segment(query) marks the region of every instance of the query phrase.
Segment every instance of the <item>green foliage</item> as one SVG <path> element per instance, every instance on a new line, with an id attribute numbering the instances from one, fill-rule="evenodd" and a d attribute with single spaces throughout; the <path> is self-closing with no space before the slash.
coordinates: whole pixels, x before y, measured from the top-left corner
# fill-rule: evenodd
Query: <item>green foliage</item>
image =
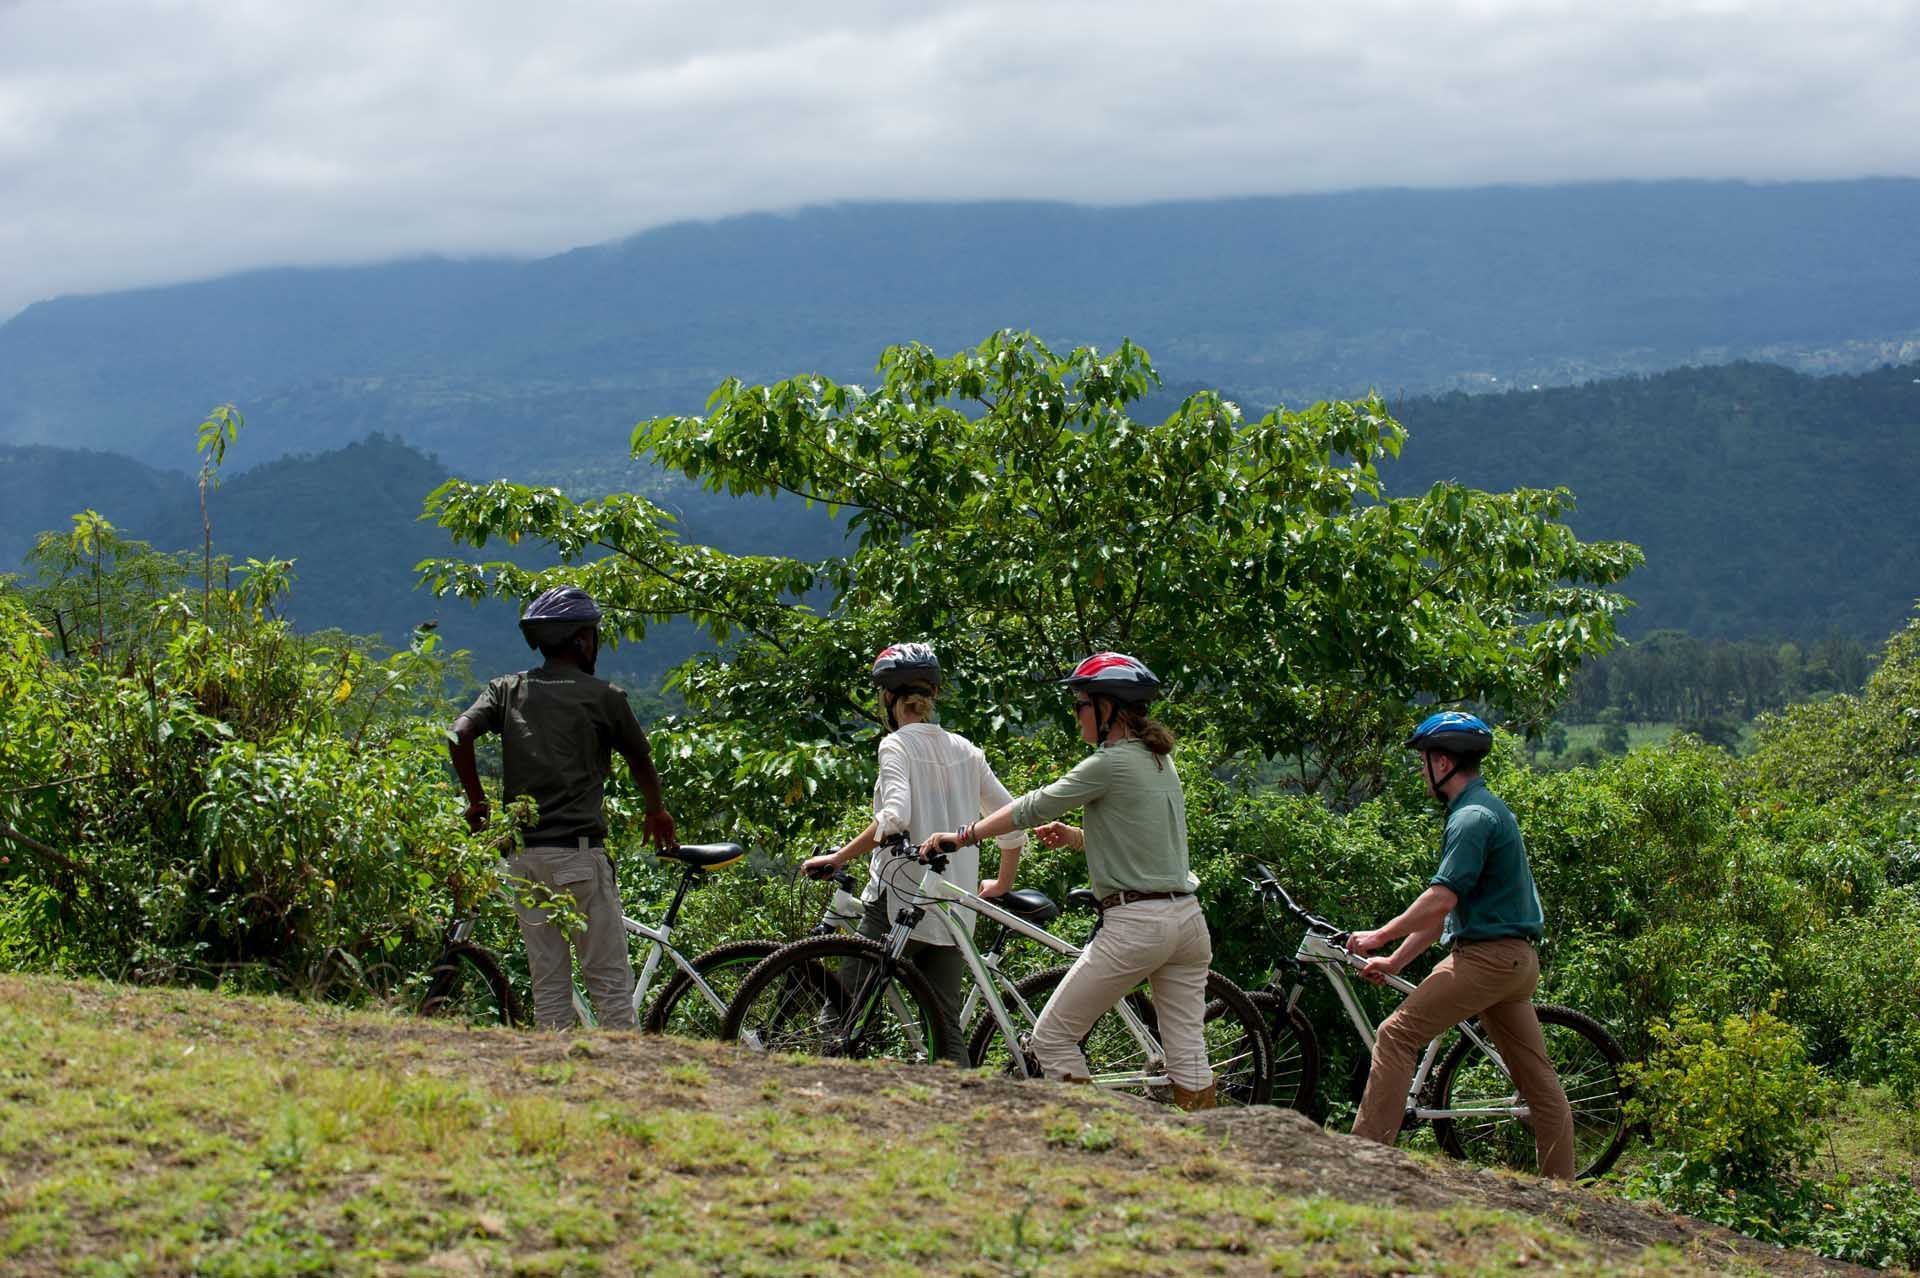
<path id="1" fill-rule="evenodd" d="M 887 348 L 874 390 L 807 375 L 765 385 L 723 382 L 702 417 L 660 417 L 635 429 L 634 448 L 714 490 L 739 495 L 793 494 L 848 514 L 852 553 L 822 561 L 731 555 L 681 541 L 658 506 L 631 494 L 578 504 L 552 489 L 452 481 L 433 494 L 428 510 L 463 543 L 541 541 L 563 558 L 563 568 L 535 573 L 508 562 L 427 561 L 421 572 L 440 593 L 518 598 L 563 577 L 592 589 L 630 639 L 667 617 L 687 616 L 733 647 L 682 667 L 675 685 L 701 718 L 782 724 L 785 735 L 838 741 L 874 722 L 873 709 L 849 697 L 876 648 L 903 635 L 934 638 L 957 677 L 942 710 L 957 729 L 987 736 L 1052 717 L 1058 694 L 1033 679 L 1105 647 L 1133 651 L 1162 673 L 1185 722 L 1207 722 L 1226 750 L 1304 755 L 1303 786 L 1359 794 L 1379 785 L 1383 743 L 1411 697 L 1472 698 L 1524 721 L 1542 719 L 1582 660 L 1607 648 L 1621 599 L 1610 591 L 1641 559 L 1630 545 L 1579 542 L 1560 521 L 1572 504 L 1564 490 L 1485 493 L 1447 482 L 1413 499 L 1386 496 L 1378 468 L 1398 454 L 1405 433 L 1376 399 L 1273 412 L 1254 422 L 1216 392 L 1195 392 L 1159 425 L 1135 422 L 1128 411 L 1159 382 L 1144 352 L 1130 344 L 1058 355 L 1028 334 L 1002 333 L 946 359 L 919 345 Z"/>
<path id="2" fill-rule="evenodd" d="M 1876 1268 L 1896 1266 L 1920 1269 L 1920 1187 L 1909 1181 L 1871 1181 L 1857 1186 L 1843 1180 L 1816 1187 L 1804 1231 L 1797 1241 L 1827 1257 Z"/>
<path id="3" fill-rule="evenodd" d="M 1798 1030 L 1766 1011 L 1713 1023 L 1687 1013 L 1653 1028 L 1657 1049 L 1646 1065 L 1631 1069 L 1636 1092 L 1629 1102 L 1629 1114 L 1647 1124 L 1657 1148 L 1655 1156 L 1626 1173 L 1627 1190 L 1768 1242 L 1810 1248 L 1828 1257 L 1872 1266 L 1913 1265 L 1920 1260 L 1920 1188 L 1905 1179 L 1855 1181 L 1846 1173 L 1823 1180 L 1801 1177 L 1817 1153 L 1820 1116 L 1837 1091 L 1807 1060 Z"/>
<path id="4" fill-rule="evenodd" d="M 1830 1098 L 1831 1087 L 1807 1060 L 1801 1036 L 1793 1026 L 1766 1011 L 1711 1022 L 1684 1011 L 1671 1022 L 1655 1022 L 1650 1031 L 1656 1048 L 1645 1064 L 1631 1068 L 1630 1119 L 1645 1123 L 1657 1145 L 1680 1156 L 1688 1168 L 1720 1185 L 1742 1187 L 1769 1184 L 1806 1166 L 1815 1152 L 1814 1122 Z"/>
<path id="5" fill-rule="evenodd" d="M 437 706 L 454 664 L 433 651 L 431 639 L 389 656 L 301 637 L 270 616 L 270 585 L 213 593 L 214 615 L 201 617 L 186 595 L 115 600 L 116 615 L 145 617 L 117 636 L 107 661 L 91 652 L 64 657 L 40 616 L 66 596 L 68 579 L 36 595 L 0 590 L 0 817 L 12 831 L 0 869 L 0 954 L 11 962 L 120 977 L 210 980 L 324 991 L 343 979 L 363 995 L 377 970 L 412 971 L 443 914 L 445 885 L 476 895 L 493 882 L 493 855 L 465 833 L 444 790 L 444 744 L 422 713 Z M 262 564 L 267 583 L 285 577 Z"/>

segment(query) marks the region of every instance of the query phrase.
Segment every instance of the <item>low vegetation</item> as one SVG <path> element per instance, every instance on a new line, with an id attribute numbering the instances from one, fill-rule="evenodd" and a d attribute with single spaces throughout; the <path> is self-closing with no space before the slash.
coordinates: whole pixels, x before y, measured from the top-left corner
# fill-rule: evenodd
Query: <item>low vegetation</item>
<path id="1" fill-rule="evenodd" d="M 717 1044 L 448 1030 L 416 1021 L 262 999 L 0 977 L 0 1268 L 11 1275 L 591 1275 L 1037 1275 L 1508 1274 L 1539 1269 L 1582 1276 L 1814 1272 L 1810 1257 L 1756 1247 L 1715 1229 L 1649 1216 L 1602 1196 L 1443 1167 L 1325 1133 L 1287 1112 L 1220 1114 L 1205 1122 L 1054 1084 L 1019 1084 L 946 1069 L 766 1061 Z"/>

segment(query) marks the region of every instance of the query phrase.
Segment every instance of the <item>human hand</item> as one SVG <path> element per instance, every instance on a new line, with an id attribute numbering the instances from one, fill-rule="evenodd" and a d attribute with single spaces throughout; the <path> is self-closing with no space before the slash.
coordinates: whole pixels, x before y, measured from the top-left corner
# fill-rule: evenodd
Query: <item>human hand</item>
<path id="1" fill-rule="evenodd" d="M 487 826 L 490 815 L 490 804 L 483 800 L 468 805 L 463 814 L 471 832 L 478 833 Z"/>
<path id="2" fill-rule="evenodd" d="M 1346 949 L 1357 955 L 1366 955 L 1378 950 L 1385 942 L 1386 938 L 1382 936 L 1379 930 L 1352 932 L 1346 942 Z"/>
<path id="3" fill-rule="evenodd" d="M 1369 959 L 1358 973 L 1362 978 L 1376 985 L 1384 985 L 1388 977 L 1397 972 L 1397 967 L 1392 958 L 1383 956 Z"/>
<path id="4" fill-rule="evenodd" d="M 991 899 L 1002 895 L 1012 889 L 1010 884 L 1002 885 L 997 878 L 989 878 L 981 880 L 978 895 L 985 899 Z"/>
<path id="5" fill-rule="evenodd" d="M 677 833 L 673 820 L 665 808 L 646 812 L 643 821 L 643 835 L 656 849 L 669 849 L 678 846 Z"/>
<path id="6" fill-rule="evenodd" d="M 1063 822 L 1055 821 L 1034 828 L 1032 834 L 1050 849 L 1065 846 L 1080 849 L 1084 848 L 1084 835 L 1082 829 Z"/>
<path id="7" fill-rule="evenodd" d="M 801 874 L 810 879 L 824 879 L 832 875 L 842 864 L 835 854 L 822 854 L 810 858 L 803 862 L 800 868 Z"/>
<path id="8" fill-rule="evenodd" d="M 932 835 L 923 841 L 918 850 L 919 858 L 924 861 L 936 853 L 948 852 L 959 844 L 959 834 L 956 832 L 943 832 Z"/>

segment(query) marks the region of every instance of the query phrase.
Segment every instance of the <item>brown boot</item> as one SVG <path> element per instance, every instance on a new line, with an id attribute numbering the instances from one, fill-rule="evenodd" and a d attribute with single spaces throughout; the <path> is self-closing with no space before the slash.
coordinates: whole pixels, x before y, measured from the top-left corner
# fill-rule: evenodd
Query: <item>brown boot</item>
<path id="1" fill-rule="evenodd" d="M 1190 1090 L 1176 1083 L 1172 1084 L 1173 1100 L 1176 1107 L 1189 1112 L 1215 1109 L 1217 1105 L 1217 1082 L 1210 1082 L 1204 1089 Z"/>

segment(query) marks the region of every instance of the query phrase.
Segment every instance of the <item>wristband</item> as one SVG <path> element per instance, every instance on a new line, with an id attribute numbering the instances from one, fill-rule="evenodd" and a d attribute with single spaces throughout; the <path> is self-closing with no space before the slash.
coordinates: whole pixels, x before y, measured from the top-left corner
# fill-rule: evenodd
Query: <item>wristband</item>
<path id="1" fill-rule="evenodd" d="M 975 823 L 970 822 L 964 825 L 958 833 L 958 844 L 963 847 L 976 845 L 978 841 L 974 834 Z"/>

